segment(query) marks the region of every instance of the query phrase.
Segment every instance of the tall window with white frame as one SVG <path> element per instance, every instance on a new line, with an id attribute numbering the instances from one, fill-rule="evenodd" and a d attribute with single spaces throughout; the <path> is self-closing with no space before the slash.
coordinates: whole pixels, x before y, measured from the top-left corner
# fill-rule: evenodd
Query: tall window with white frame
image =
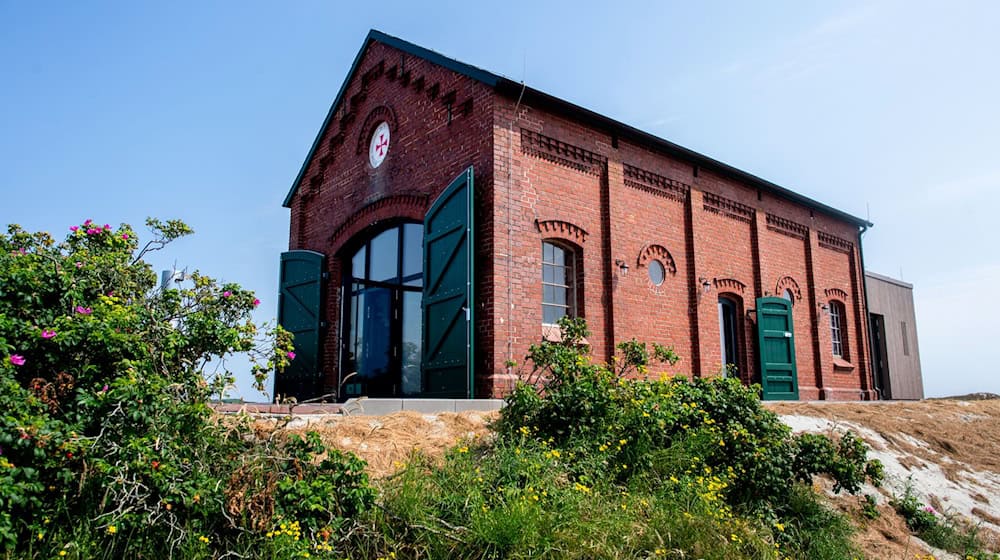
<path id="1" fill-rule="evenodd" d="M 833 355 L 838 358 L 847 359 L 846 339 L 844 329 L 845 326 L 843 321 L 845 316 L 845 311 L 844 306 L 841 302 L 835 301 L 830 301 L 829 307 L 832 347 Z"/>
<path id="2" fill-rule="evenodd" d="M 565 316 L 573 317 L 577 315 L 576 302 L 576 285 L 575 255 L 572 249 L 556 243 L 545 241 L 542 245 L 542 323 L 550 325 L 555 324 L 559 319 Z"/>

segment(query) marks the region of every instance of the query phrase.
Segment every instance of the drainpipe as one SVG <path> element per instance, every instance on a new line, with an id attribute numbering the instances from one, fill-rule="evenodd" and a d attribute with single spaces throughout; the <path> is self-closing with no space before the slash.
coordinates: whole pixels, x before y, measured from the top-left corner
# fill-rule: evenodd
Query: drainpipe
<path id="1" fill-rule="evenodd" d="M 883 393 L 880 376 L 874 375 L 875 363 L 872 349 L 873 341 L 873 335 L 871 327 L 871 321 L 866 280 L 862 238 L 870 226 L 868 225 L 862 225 L 859 233 L 858 244 L 860 264 L 861 264 L 863 297 L 865 310 L 865 315 L 864 319 L 868 335 L 868 341 L 869 343 L 867 351 L 870 366 L 869 370 L 872 376 L 872 385 L 878 396 L 878 400 L 883 400 Z"/>

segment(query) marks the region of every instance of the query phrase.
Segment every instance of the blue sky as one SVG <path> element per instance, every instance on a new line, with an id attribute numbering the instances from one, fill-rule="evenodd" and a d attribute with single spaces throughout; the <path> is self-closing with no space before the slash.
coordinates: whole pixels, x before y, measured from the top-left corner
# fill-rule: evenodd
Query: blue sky
<path id="1" fill-rule="evenodd" d="M 867 268 L 914 283 L 925 389 L 931 396 L 1000 389 L 999 361 L 989 351 L 998 332 L 1000 269 L 995 209 L 1000 201 L 1000 43 L 998 2 L 865 2 L 614 2 L 587 7 L 579 2 L 436 3 L 232 2 L 0 2 L 0 222 L 59 232 L 83 219 L 140 225 L 146 216 L 184 219 L 198 232 L 153 258 L 156 268 L 187 267 L 254 289 L 263 302 L 257 317 L 264 322 L 275 315 L 278 255 L 287 247 L 288 212 L 280 205 L 368 29 L 375 28 L 546 91 L 741 168 L 875 223 L 864 239 Z M 239 392 L 255 398 L 244 379 Z"/>

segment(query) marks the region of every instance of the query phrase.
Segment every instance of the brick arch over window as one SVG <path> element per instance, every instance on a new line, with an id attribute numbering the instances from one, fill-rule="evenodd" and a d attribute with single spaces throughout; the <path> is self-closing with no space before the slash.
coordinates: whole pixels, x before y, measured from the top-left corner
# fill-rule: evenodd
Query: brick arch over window
<path id="1" fill-rule="evenodd" d="M 394 111 L 387 106 L 383 105 L 375 108 L 370 112 L 359 129 L 356 147 L 356 154 L 360 155 L 366 151 L 372 134 L 379 123 L 386 122 L 389 124 L 391 135 L 398 138 L 397 133 L 397 120 Z"/>
<path id="2" fill-rule="evenodd" d="M 715 287 L 720 293 L 727 292 L 731 292 L 732 294 L 739 295 L 742 301 L 742 297 L 746 292 L 746 284 L 734 278 L 714 278 L 713 281 Z"/>
<path id="3" fill-rule="evenodd" d="M 828 299 L 836 299 L 842 302 L 846 302 L 848 299 L 848 293 L 841 289 L 837 288 L 830 288 L 823 291 Z"/>
<path id="4" fill-rule="evenodd" d="M 586 230 L 572 223 L 561 220 L 536 220 L 536 226 L 544 238 L 549 238 L 564 239 L 569 241 L 582 248 L 589 234 Z"/>
<path id="5" fill-rule="evenodd" d="M 670 274 L 675 275 L 677 270 L 675 262 L 672 256 L 666 248 L 660 245 L 652 244 L 646 246 L 641 250 L 637 259 L 638 266 L 646 266 L 653 259 L 659 260 Z"/>
<path id="6" fill-rule="evenodd" d="M 374 201 L 353 214 L 335 230 L 329 239 L 332 246 L 339 251 L 344 244 L 361 232 L 367 229 L 372 225 L 381 221 L 398 219 L 418 222 L 422 222 L 426 213 L 428 204 L 428 197 L 421 195 L 410 195 L 405 194 L 390 196 Z"/>
<path id="7" fill-rule="evenodd" d="M 796 301 L 801 301 L 802 297 L 800 288 L 797 282 L 791 276 L 784 276 L 776 282 L 775 293 L 778 297 L 782 297 L 786 290 L 790 291 Z"/>

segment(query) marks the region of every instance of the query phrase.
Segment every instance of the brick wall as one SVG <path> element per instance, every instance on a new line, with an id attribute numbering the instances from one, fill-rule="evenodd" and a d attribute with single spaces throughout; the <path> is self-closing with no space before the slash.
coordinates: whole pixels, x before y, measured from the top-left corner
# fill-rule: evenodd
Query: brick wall
<path id="1" fill-rule="evenodd" d="M 683 359 L 678 365 L 653 371 L 701 376 L 717 375 L 722 367 L 717 299 L 725 295 L 741 305 L 739 375 L 748 382 L 757 376 L 754 306 L 757 298 L 792 291 L 796 355 L 801 399 L 872 399 L 862 294 L 859 280 L 858 229 L 853 225 L 654 150 L 615 138 L 613 133 L 589 128 L 564 116 L 531 105 L 500 97 L 495 102 L 494 136 L 495 184 L 493 203 L 497 226 L 493 256 L 496 273 L 491 307 L 495 318 L 493 335 L 492 392 L 500 395 L 518 371 L 505 368 L 506 359 L 521 362 L 530 345 L 541 340 L 541 241 L 548 238 L 573 240 L 581 249 L 584 262 L 583 289 L 588 297 L 582 313 L 593 331 L 592 343 L 594 356 L 606 359 L 615 343 L 631 338 L 673 346 Z M 834 364 L 827 306 L 832 298 L 845 303 L 850 362 Z M 648 278 L 648 260 L 657 257 L 667 268 L 666 280 L 657 287 Z M 569 223 L 557 232 L 536 225 L 545 219 Z M 615 262 L 626 262 L 630 270 L 624 275 Z M 585 241 L 572 237 L 585 231 Z"/>
<path id="2" fill-rule="evenodd" d="M 499 95 L 480 83 L 376 42 L 365 53 L 343 99 L 307 168 L 291 204 L 290 248 L 315 250 L 327 254 L 330 272 L 323 368 L 328 390 L 337 384 L 341 270 L 355 240 L 398 219 L 420 220 L 435 198 L 468 164 L 476 167 L 476 395 L 502 396 L 529 366 L 523 363 L 529 346 L 542 340 L 541 243 L 550 238 L 576 250 L 580 266 L 580 312 L 594 332 L 590 340 L 595 358 L 609 359 L 617 342 L 631 338 L 673 346 L 683 359 L 678 365 L 652 371 L 702 376 L 717 375 L 721 367 L 718 298 L 724 294 L 740 302 L 740 376 L 749 381 L 757 371 L 753 311 L 757 297 L 794 293 L 795 342 L 801 398 L 872 399 L 857 227 L 648 147 L 617 138 L 613 132 L 591 128 L 567 116 Z M 831 299 L 843 302 L 849 359 L 836 363 L 832 355 L 827 305 Z M 367 140 L 375 124 L 389 120 L 393 135 L 389 157 L 374 171 L 367 163 Z M 651 259 L 661 260 L 667 271 L 663 284 L 653 285 L 647 273 Z M 617 263 L 628 265 L 627 275 Z"/>
<path id="3" fill-rule="evenodd" d="M 470 164 L 475 167 L 476 200 L 483 203 L 492 197 L 492 91 L 483 84 L 377 42 L 369 45 L 327 129 L 322 132 L 318 144 L 291 202 L 289 249 L 307 249 L 327 254 L 329 279 L 326 291 L 326 319 L 329 325 L 323 340 L 322 369 L 325 375 L 324 391 L 334 391 L 338 382 L 342 270 L 354 247 L 351 242 L 398 220 L 421 221 L 436 197 Z M 490 300 L 492 291 L 490 252 L 493 214 L 480 204 L 476 209 L 477 230 L 477 292 L 483 300 Z M 368 162 L 368 142 L 376 125 L 387 120 L 391 127 L 390 151 L 383 164 L 373 170 Z M 480 333 L 490 330 L 492 316 L 480 313 L 476 327 Z M 493 353 L 488 343 L 481 348 L 480 356 Z"/>

